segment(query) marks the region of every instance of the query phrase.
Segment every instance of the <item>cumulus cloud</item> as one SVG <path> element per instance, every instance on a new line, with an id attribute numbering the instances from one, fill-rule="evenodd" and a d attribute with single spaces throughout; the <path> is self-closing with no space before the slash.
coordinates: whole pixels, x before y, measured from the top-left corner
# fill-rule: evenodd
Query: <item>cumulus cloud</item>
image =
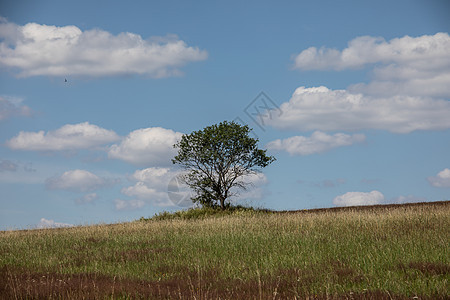
<path id="1" fill-rule="evenodd" d="M 172 206 L 172 203 L 169 202 L 167 196 L 167 185 L 166 189 L 154 188 L 151 184 L 147 184 L 143 182 L 139 182 L 134 185 L 129 187 L 123 188 L 121 192 L 126 195 L 131 197 L 135 197 L 142 200 L 144 199 L 147 200 L 153 204 L 159 206 Z"/>
<path id="2" fill-rule="evenodd" d="M 411 195 L 405 196 L 400 196 L 389 199 L 385 199 L 384 195 L 380 192 L 375 190 L 367 193 L 361 192 L 349 192 L 345 194 L 335 197 L 332 203 L 337 206 L 351 206 L 366 205 L 389 204 L 398 204 L 409 203 L 426 202 L 428 198 Z"/>
<path id="3" fill-rule="evenodd" d="M 302 87 L 296 90 L 290 101 L 281 106 L 283 114 L 272 124 L 277 127 L 304 130 L 345 130 L 378 129 L 399 133 L 407 133 L 417 130 L 441 130 L 450 128 L 450 103 L 448 99 L 450 92 L 450 39 L 449 33 L 437 33 L 433 35 L 425 35 L 417 37 L 406 36 L 388 41 L 382 38 L 366 36 L 356 38 L 349 42 L 348 47 L 342 50 L 310 47 L 295 56 L 295 68 L 303 70 L 338 70 L 361 68 L 367 66 L 371 68 L 372 78 L 370 82 L 352 84 L 345 90 L 330 90 L 325 87 L 306 88 Z"/>
<path id="4" fill-rule="evenodd" d="M 148 128 L 136 130 L 132 132 L 126 137 L 122 141 L 119 145 L 116 144 L 110 147 L 108 154 L 110 158 L 120 159 L 135 165 L 142 166 L 162 166 L 171 164 L 171 160 L 176 154 L 176 150 L 172 147 L 180 138 L 181 140 L 182 133 L 158 127 L 151 128 Z"/>
<path id="5" fill-rule="evenodd" d="M 397 133 L 407 133 L 417 130 L 440 130 L 450 128 L 450 102 L 445 100 L 405 96 L 394 96 L 386 98 L 372 97 L 361 94 L 354 94 L 345 90 L 331 90 L 322 86 L 310 88 L 298 87 L 288 102 L 283 103 L 280 107 L 283 112 L 280 116 L 274 116 L 270 121 L 272 126 L 282 129 L 289 129 L 302 131 L 319 130 L 327 131 L 342 130 L 348 130 L 352 131 L 366 129 L 377 129 L 386 130 Z"/>
<path id="6" fill-rule="evenodd" d="M 151 184 L 155 186 L 161 187 L 165 186 L 167 187 L 168 180 L 175 176 L 181 173 L 179 171 L 175 171 L 169 168 L 151 167 L 153 168 L 148 168 L 140 170 L 136 170 L 131 177 L 131 179 L 138 182 L 142 182 L 147 184 Z"/>
<path id="7" fill-rule="evenodd" d="M 237 202 L 241 201 L 250 200 L 258 200 L 262 199 L 267 191 L 265 190 L 264 186 L 266 186 L 269 182 L 265 174 L 260 172 L 257 172 L 243 177 L 241 180 L 245 184 L 249 184 L 245 190 L 239 189 L 240 190 L 232 189 L 230 191 L 231 194 L 236 193 L 230 200 Z"/>
<path id="8" fill-rule="evenodd" d="M 92 203 L 100 197 L 95 193 L 89 193 L 79 198 L 75 199 L 75 203 L 78 204 L 83 204 Z"/>
<path id="9" fill-rule="evenodd" d="M 323 47 L 319 49 L 315 47 L 311 47 L 303 51 L 295 57 L 295 67 L 304 70 L 340 70 L 352 68 L 360 68 L 368 64 L 380 63 L 389 64 L 395 63 L 420 68 L 433 69 L 437 68 L 441 69 L 450 67 L 450 55 L 448 51 L 450 47 L 450 36 L 446 33 L 437 33 L 434 35 L 425 35 L 418 37 L 405 36 L 401 38 L 395 38 L 387 42 L 384 38 L 367 36 L 358 37 L 349 42 L 348 47 L 341 51 Z"/>
<path id="10" fill-rule="evenodd" d="M 448 70 L 440 70 L 433 72 L 420 69 L 415 69 L 408 66 L 394 66 L 390 65 L 382 68 L 380 66 L 373 71 L 374 77 L 372 81 L 366 84 L 362 83 L 351 85 L 347 89 L 353 93 L 362 93 L 373 96 L 384 97 L 391 95 L 408 95 L 418 97 L 423 97 L 446 98 L 450 97 L 450 72 Z"/>
<path id="11" fill-rule="evenodd" d="M 117 183 L 117 179 L 113 179 L 103 178 L 96 175 L 88 171 L 76 169 L 76 170 L 65 171 L 62 175 L 55 176 L 47 179 L 46 184 L 47 189 L 52 190 L 64 190 L 76 192 L 88 192 L 113 185 Z"/>
<path id="12" fill-rule="evenodd" d="M 367 193 L 363 192 L 348 192 L 342 195 L 335 197 L 332 203 L 337 206 L 352 206 L 367 205 L 371 205 L 382 204 L 385 200 L 385 196 L 380 192 L 375 190 Z"/>
<path id="13" fill-rule="evenodd" d="M 14 97 L 4 96 L 0 96 L 0 121 L 6 120 L 12 117 L 17 116 L 28 116 L 32 115 L 32 111 L 28 106 L 24 105 L 22 105 L 23 99 L 18 98 Z"/>
<path id="14" fill-rule="evenodd" d="M 116 199 L 115 202 L 115 209 L 119 211 L 124 210 L 134 210 L 142 208 L 144 205 L 145 207 L 145 203 L 143 200 L 135 199 L 128 200 Z"/>
<path id="15" fill-rule="evenodd" d="M 9 148 L 16 150 L 45 151 L 53 151 L 70 150 L 85 149 L 95 147 L 113 142 L 119 139 L 118 135 L 113 131 L 104 129 L 92 124 L 85 122 L 84 123 L 74 124 L 68 124 L 56 130 L 45 133 L 44 131 L 34 132 L 27 132 L 21 131 L 17 136 L 12 138 L 6 143 Z"/>
<path id="16" fill-rule="evenodd" d="M 50 76 L 84 75 L 89 76 L 105 76 L 129 74 L 139 74 L 157 78 L 166 77 L 181 74 L 180 68 L 190 62 L 205 60 L 207 56 L 207 52 L 196 47 L 191 47 L 175 36 L 159 37 L 144 39 L 138 34 L 126 32 L 115 35 L 100 29 L 95 29 L 83 31 L 75 26 L 54 26 L 31 23 L 22 26 L 0 19 L 0 65 L 18 70 L 18 76 L 25 77 L 41 75 Z"/>
<path id="17" fill-rule="evenodd" d="M 435 187 L 446 188 L 450 188 L 450 169 L 446 168 L 445 169 L 441 171 L 435 176 L 428 177 L 427 179 L 430 184 Z"/>
<path id="18" fill-rule="evenodd" d="M 169 184 L 173 178 L 176 178 L 181 172 L 172 170 L 170 168 L 153 167 L 145 169 L 137 170 L 129 179 L 135 183 L 131 186 L 125 187 L 120 192 L 125 195 L 141 202 L 132 202 L 135 203 L 142 203 L 143 206 L 145 203 L 157 206 L 173 206 L 175 205 L 171 200 L 168 193 Z M 123 199 L 118 202 L 124 204 Z"/>
<path id="19" fill-rule="evenodd" d="M 267 144 L 267 148 L 273 150 L 282 150 L 287 152 L 292 155 L 308 155 L 325 152 L 338 147 L 347 146 L 365 141 L 365 136 L 361 134 L 348 135 L 343 133 L 337 133 L 333 135 L 329 135 L 323 132 L 315 131 L 310 137 L 300 136 L 296 136 L 281 140 L 279 139 L 272 141 Z"/>
<path id="20" fill-rule="evenodd" d="M 352 85 L 347 89 L 353 93 L 361 93 L 374 96 L 405 95 L 420 97 L 427 97 L 448 98 L 450 94 L 450 47 L 450 36 L 446 33 L 436 33 L 438 34 L 415 37 L 407 36 L 386 41 L 382 38 L 366 36 L 356 38 L 350 42 L 347 48 L 341 51 L 335 49 L 323 48 L 319 49 L 312 47 L 305 50 L 295 57 L 295 67 L 304 70 L 325 70 L 329 69 L 338 70 L 358 68 L 368 65 L 373 65 L 372 81 L 367 84 L 360 83 Z"/>
<path id="21" fill-rule="evenodd" d="M 56 228 L 68 227 L 72 227 L 75 225 L 64 223 L 56 222 L 53 220 L 48 220 L 44 218 L 41 218 L 40 222 L 38 223 L 36 227 L 37 229 Z"/>

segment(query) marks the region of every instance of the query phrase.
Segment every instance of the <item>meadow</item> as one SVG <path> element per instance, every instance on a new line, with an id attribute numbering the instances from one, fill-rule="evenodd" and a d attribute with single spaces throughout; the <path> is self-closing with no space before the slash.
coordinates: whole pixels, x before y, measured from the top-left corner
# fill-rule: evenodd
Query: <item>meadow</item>
<path id="1" fill-rule="evenodd" d="M 450 257 L 450 201 L 430 203 L 297 211 L 293 212 L 274 212 L 239 209 L 229 213 L 209 214 L 187 212 L 175 214 L 165 214 L 128 223 L 53 229 L 6 231 L 0 232 L 0 295 L 2 299 L 449 299 Z"/>

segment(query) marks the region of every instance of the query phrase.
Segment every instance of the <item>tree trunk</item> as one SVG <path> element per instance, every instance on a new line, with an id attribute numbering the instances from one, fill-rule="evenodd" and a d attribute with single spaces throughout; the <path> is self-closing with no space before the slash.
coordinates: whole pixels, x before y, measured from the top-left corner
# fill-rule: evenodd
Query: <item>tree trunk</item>
<path id="1" fill-rule="evenodd" d="M 220 205 L 222 210 L 225 210 L 225 197 L 221 196 L 220 195 L 219 201 L 220 199 Z"/>

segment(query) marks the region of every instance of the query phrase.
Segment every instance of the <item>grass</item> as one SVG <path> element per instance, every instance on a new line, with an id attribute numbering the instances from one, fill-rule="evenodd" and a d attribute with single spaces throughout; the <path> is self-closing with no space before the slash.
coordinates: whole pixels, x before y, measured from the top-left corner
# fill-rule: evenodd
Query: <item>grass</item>
<path id="1" fill-rule="evenodd" d="M 172 220 L 176 219 L 181 220 L 195 220 L 208 218 L 215 217 L 222 217 L 234 215 L 234 216 L 239 215 L 255 214 L 259 213 L 264 214 L 270 214 L 276 212 L 265 209 L 256 209 L 252 207 L 247 207 L 239 205 L 227 205 L 225 210 L 220 209 L 220 207 L 215 207 L 191 208 L 186 210 L 182 210 L 174 212 L 169 212 L 165 211 L 155 215 L 150 218 L 146 218 L 142 217 L 139 221 L 145 221 Z"/>
<path id="2" fill-rule="evenodd" d="M 40 298 L 73 299 L 310 299 L 402 299 L 417 297 L 423 299 L 449 299 L 450 259 L 449 255 L 450 219 L 450 201 L 425 204 L 300 211 L 279 213 L 241 208 L 228 212 L 198 210 L 172 214 L 161 214 L 149 219 L 122 224 L 38 230 L 0 232 L 0 294 L 6 299 Z"/>

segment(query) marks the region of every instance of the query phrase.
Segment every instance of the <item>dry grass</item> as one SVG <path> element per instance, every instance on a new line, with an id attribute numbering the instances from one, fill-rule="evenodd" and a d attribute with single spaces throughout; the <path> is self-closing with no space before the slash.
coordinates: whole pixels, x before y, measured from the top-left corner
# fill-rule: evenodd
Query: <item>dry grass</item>
<path id="1" fill-rule="evenodd" d="M 80 299 L 302 299 L 399 299 L 416 297 L 434 299 L 449 299 L 448 289 L 449 271 L 450 202 L 400 206 L 324 210 L 290 213 L 268 214 L 245 211 L 228 216 L 195 220 L 178 220 L 140 221 L 123 224 L 56 229 L 0 232 L 0 295 L 6 299 L 45 299 L 49 298 Z"/>

